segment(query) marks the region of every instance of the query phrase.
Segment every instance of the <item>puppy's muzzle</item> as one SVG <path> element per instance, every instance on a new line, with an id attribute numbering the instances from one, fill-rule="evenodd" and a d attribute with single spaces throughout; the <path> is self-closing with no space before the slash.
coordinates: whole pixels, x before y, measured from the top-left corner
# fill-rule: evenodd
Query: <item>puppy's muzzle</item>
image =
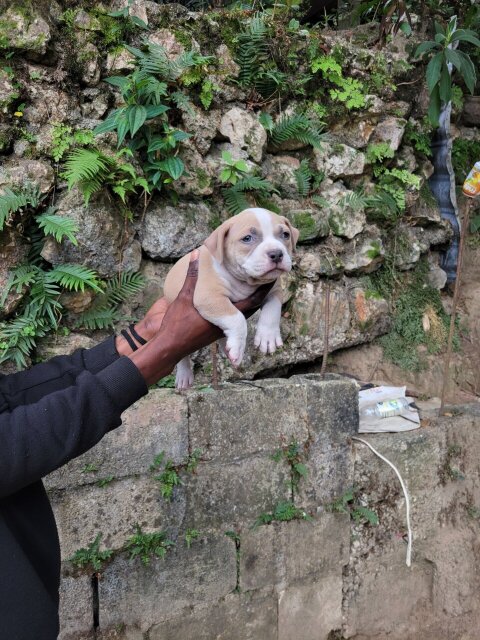
<path id="1" fill-rule="evenodd" d="M 273 263 L 278 264 L 283 260 L 283 252 L 280 248 L 275 250 L 269 251 L 268 254 L 269 258 L 271 259 Z"/>

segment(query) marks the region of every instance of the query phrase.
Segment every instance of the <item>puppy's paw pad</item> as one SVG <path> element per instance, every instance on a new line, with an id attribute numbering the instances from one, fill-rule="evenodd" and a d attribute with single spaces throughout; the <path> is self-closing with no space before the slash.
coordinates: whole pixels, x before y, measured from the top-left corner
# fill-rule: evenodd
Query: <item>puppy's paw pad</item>
<path id="1" fill-rule="evenodd" d="M 245 348 L 245 344 L 242 343 L 236 340 L 227 340 L 226 347 L 225 346 L 226 353 L 231 363 L 234 367 L 238 367 L 242 361 L 244 353 Z"/>

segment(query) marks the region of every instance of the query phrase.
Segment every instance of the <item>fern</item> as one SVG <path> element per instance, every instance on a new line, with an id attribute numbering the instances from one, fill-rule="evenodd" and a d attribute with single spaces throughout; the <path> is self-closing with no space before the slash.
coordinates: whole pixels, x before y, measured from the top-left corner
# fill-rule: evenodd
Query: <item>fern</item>
<path id="1" fill-rule="evenodd" d="M 85 149 L 74 149 L 68 156 L 65 165 L 64 177 L 66 178 L 69 189 L 78 184 L 87 205 L 93 193 L 97 192 L 101 189 L 107 175 L 112 166 L 112 160 L 95 150 Z"/>
<path id="2" fill-rule="evenodd" d="M 369 199 L 364 196 L 362 192 L 349 192 L 338 201 L 338 205 L 343 209 L 350 209 L 353 211 L 360 211 L 364 209 L 367 205 L 369 203 Z"/>
<path id="3" fill-rule="evenodd" d="M 235 185 L 223 190 L 223 193 L 227 209 L 230 215 L 234 215 L 251 206 L 251 204 L 244 194 L 247 192 L 253 192 L 254 196 L 258 196 L 264 198 L 272 193 L 278 193 L 271 183 L 264 179 L 256 176 L 244 176 L 237 181 Z"/>
<path id="4" fill-rule="evenodd" d="M 1 195 L 0 193 L 0 231 L 4 229 L 5 224 L 10 220 L 12 215 L 24 208 L 29 207 L 35 208 L 40 203 L 41 199 L 38 189 L 28 188 L 28 187 L 16 192 L 6 188 Z"/>
<path id="5" fill-rule="evenodd" d="M 299 196 L 305 197 L 309 194 L 311 187 L 312 176 L 312 172 L 310 168 L 309 163 L 307 159 L 303 159 L 300 164 L 300 166 L 295 172 L 295 176 L 297 184 L 297 188 Z"/>
<path id="6" fill-rule="evenodd" d="M 75 291 L 79 290 L 83 292 L 87 287 L 97 292 L 102 292 L 99 282 L 94 271 L 83 266 L 75 264 L 63 264 L 57 266 L 47 273 L 47 281 L 57 283 L 67 289 Z"/>
<path id="7" fill-rule="evenodd" d="M 237 191 L 232 188 L 222 190 L 227 210 L 231 216 L 235 215 L 248 208 L 252 205 L 247 199 L 243 193 Z"/>
<path id="8" fill-rule="evenodd" d="M 112 328 L 121 320 L 121 314 L 116 310 L 116 306 L 130 298 L 144 287 L 145 281 L 141 274 L 132 272 L 123 272 L 108 280 L 101 295 L 97 296 L 93 307 L 80 315 L 77 320 L 76 327 L 84 327 L 90 330 Z"/>
<path id="9" fill-rule="evenodd" d="M 238 46 L 236 62 L 240 65 L 240 69 L 238 80 L 239 85 L 243 87 L 250 87 L 254 86 L 261 66 L 268 58 L 267 28 L 263 16 L 257 13 L 249 22 L 246 29 L 238 37 Z"/>
<path id="10" fill-rule="evenodd" d="M 290 140 L 295 140 L 311 146 L 315 148 L 320 148 L 322 140 L 321 129 L 316 125 L 307 117 L 301 114 L 294 114 L 287 116 L 283 116 L 273 127 L 270 133 L 270 139 L 274 146 L 278 146 Z"/>
<path id="11" fill-rule="evenodd" d="M 35 217 L 38 225 L 43 231 L 45 235 L 52 235 L 57 242 L 61 242 L 65 236 L 72 244 L 77 245 L 78 243 L 74 234 L 79 231 L 76 223 L 72 220 L 63 216 L 56 215 L 53 208 L 49 208 L 45 213 Z"/>

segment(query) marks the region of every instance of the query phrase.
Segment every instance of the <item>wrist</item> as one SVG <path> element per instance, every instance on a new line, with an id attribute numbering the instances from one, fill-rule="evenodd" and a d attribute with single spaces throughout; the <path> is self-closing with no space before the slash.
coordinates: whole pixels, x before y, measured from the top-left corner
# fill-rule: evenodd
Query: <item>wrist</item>
<path id="1" fill-rule="evenodd" d="M 127 355 L 140 372 L 147 385 L 151 385 L 172 372 L 179 358 L 175 353 L 175 350 L 171 348 L 164 336 L 159 335 L 136 351 L 132 352 Z"/>

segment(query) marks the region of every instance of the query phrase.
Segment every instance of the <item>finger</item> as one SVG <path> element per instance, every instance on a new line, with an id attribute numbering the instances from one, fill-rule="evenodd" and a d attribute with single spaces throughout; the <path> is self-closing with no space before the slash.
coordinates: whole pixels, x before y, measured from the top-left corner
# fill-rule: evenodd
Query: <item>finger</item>
<path id="1" fill-rule="evenodd" d="M 184 284 L 181 290 L 179 295 L 186 298 L 193 299 L 193 295 L 197 281 L 198 277 L 198 261 L 199 252 L 196 248 L 196 250 L 192 251 Z"/>

